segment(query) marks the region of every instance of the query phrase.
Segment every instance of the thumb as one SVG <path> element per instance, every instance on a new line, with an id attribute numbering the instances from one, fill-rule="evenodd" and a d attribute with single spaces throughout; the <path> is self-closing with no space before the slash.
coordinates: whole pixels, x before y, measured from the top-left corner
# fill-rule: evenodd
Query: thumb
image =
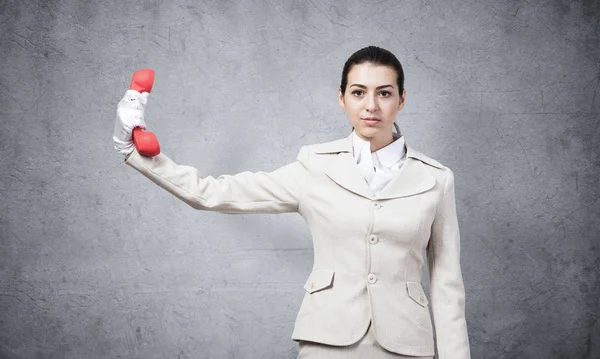
<path id="1" fill-rule="evenodd" d="M 148 98 L 150 94 L 147 92 L 143 92 L 139 95 L 139 99 L 142 104 L 145 105 L 147 104 Z"/>

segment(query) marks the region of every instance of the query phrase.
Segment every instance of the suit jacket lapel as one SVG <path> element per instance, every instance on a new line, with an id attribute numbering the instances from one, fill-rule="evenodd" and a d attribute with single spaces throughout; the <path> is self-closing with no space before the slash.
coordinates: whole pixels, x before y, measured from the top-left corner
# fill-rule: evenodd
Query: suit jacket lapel
<path id="1" fill-rule="evenodd" d="M 407 151 L 406 160 L 398 172 L 396 172 L 388 184 L 377 195 L 373 192 L 360 172 L 353 155 L 352 144 L 352 134 L 348 137 L 333 141 L 316 145 L 314 151 L 317 156 L 321 156 L 324 164 L 324 170 L 327 176 L 339 185 L 356 194 L 372 200 L 389 199 L 413 195 L 426 191 L 435 185 L 435 179 L 428 171 L 425 164 L 421 161 L 428 158 L 405 143 Z M 434 161 L 435 164 L 440 164 Z"/>
<path id="2" fill-rule="evenodd" d="M 353 155 L 352 142 L 352 135 L 335 141 L 320 144 L 315 146 L 315 153 L 322 158 L 324 165 L 324 170 L 327 176 L 339 185 L 352 192 L 361 196 L 371 199 L 374 197 L 374 193 L 360 172 Z"/>
<path id="3" fill-rule="evenodd" d="M 381 191 L 377 193 L 375 199 L 388 199 L 409 196 L 427 191 L 435 185 L 435 179 L 428 171 L 425 164 L 415 157 L 411 157 L 410 148 L 407 144 L 407 156 L 406 160 L 398 172 L 396 172 L 392 178 Z"/>

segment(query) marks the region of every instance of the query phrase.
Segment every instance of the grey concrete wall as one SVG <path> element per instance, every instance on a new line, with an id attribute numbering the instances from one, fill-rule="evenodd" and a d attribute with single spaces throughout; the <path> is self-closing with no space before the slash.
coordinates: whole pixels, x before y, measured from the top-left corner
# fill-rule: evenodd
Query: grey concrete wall
<path id="1" fill-rule="evenodd" d="M 148 128 L 157 134 L 164 153 L 181 164 L 192 165 L 211 175 L 273 169 L 294 160 L 301 145 L 336 139 L 349 134 L 350 126 L 336 99 L 343 63 L 351 53 L 371 43 L 392 50 L 405 65 L 407 104 L 397 121 L 410 144 L 454 169 L 462 240 L 462 261 L 467 297 L 466 307 L 473 358 L 600 358 L 600 181 L 600 6 L 598 1 L 354 1 L 346 3 L 330 0 L 294 1 L 33 1 L 0 0 L 0 358 L 295 358 L 298 346 L 289 338 L 312 263 L 312 245 L 303 220 L 297 215 L 230 215 L 195 211 L 126 166 L 111 145 L 114 111 L 135 69 L 153 67 L 158 77 L 147 110 Z"/>

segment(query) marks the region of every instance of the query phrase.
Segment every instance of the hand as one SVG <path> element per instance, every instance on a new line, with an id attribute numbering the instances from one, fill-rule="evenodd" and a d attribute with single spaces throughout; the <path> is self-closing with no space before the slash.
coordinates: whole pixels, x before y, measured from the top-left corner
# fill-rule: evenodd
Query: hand
<path id="1" fill-rule="evenodd" d="M 122 154 L 129 154 L 134 150 L 135 146 L 134 147 L 132 132 L 134 128 L 139 127 L 145 130 L 147 128 L 144 120 L 145 108 L 149 94 L 148 92 L 144 92 L 140 93 L 135 90 L 128 90 L 119 102 L 117 106 L 116 117 L 113 136 L 114 146 L 117 151 Z"/>

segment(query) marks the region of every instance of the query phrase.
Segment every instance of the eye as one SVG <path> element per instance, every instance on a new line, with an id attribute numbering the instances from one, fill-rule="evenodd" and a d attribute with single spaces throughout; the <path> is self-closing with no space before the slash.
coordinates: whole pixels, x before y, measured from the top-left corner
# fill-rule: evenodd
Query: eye
<path id="1" fill-rule="evenodd" d="M 357 93 L 359 93 L 363 94 L 361 93 L 364 91 L 360 90 L 355 90 L 351 93 L 356 96 L 360 96 L 361 95 Z"/>
<path id="2" fill-rule="evenodd" d="M 391 96 L 391 92 L 387 91 L 382 91 L 379 93 L 383 95 L 383 97 L 387 97 Z"/>

